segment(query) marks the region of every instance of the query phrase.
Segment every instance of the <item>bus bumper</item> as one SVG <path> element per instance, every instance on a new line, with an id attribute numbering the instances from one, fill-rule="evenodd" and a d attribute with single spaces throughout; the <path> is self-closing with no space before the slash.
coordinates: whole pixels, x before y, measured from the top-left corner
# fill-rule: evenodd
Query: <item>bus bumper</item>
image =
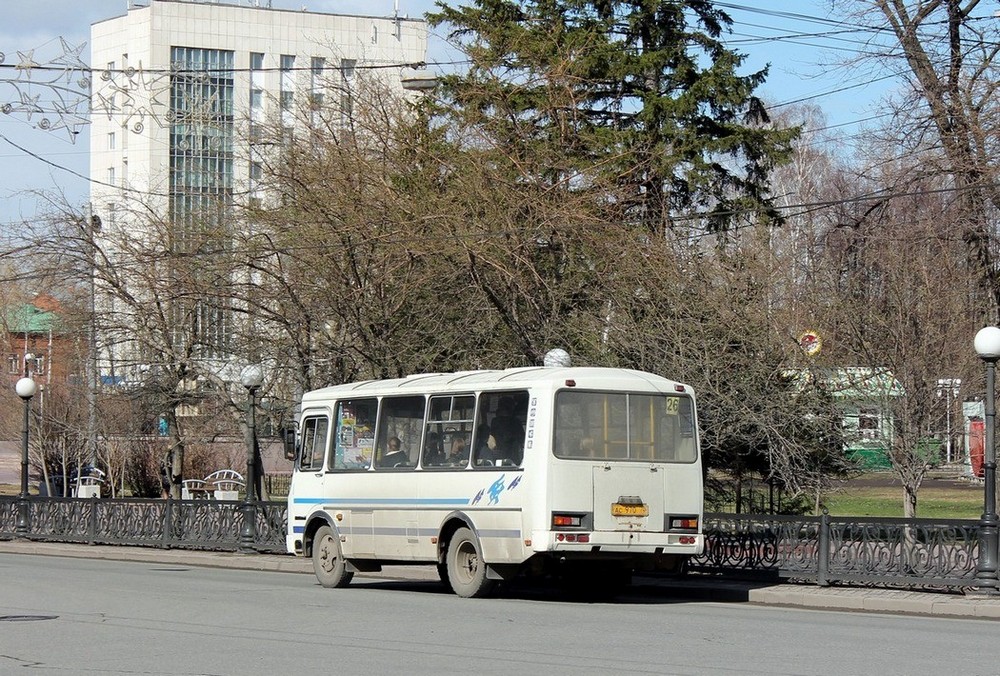
<path id="1" fill-rule="evenodd" d="M 534 552 L 554 552 L 604 554 L 624 554 L 628 555 L 647 554 L 653 555 L 662 554 L 693 556 L 703 553 L 705 545 L 704 535 L 700 533 L 673 533 L 630 531 L 574 532 L 562 532 L 545 531 L 534 533 L 532 540 Z"/>

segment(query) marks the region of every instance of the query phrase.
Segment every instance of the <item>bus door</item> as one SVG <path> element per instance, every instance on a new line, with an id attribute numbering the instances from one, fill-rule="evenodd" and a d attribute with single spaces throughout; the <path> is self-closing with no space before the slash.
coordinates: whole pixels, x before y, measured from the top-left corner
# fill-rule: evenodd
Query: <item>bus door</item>
<path id="1" fill-rule="evenodd" d="M 336 512 L 341 518 L 340 524 L 345 556 L 373 556 L 375 552 L 375 511 L 371 497 L 378 497 L 373 495 L 369 470 L 372 462 L 374 447 L 374 437 L 378 403 L 375 397 L 339 400 L 334 410 L 333 422 L 334 426 L 327 464 L 329 470 L 324 479 L 324 493 L 336 507 Z"/>
<path id="2" fill-rule="evenodd" d="M 325 460 L 330 438 L 330 416 L 327 410 L 308 410 L 302 415 L 295 470 L 289 492 L 289 528 L 296 536 L 301 537 L 306 519 L 317 507 L 324 495 Z"/>
<path id="3" fill-rule="evenodd" d="M 643 394 L 601 394 L 600 409 L 592 412 L 599 416 L 601 438 L 597 440 L 593 453 L 605 460 L 594 467 L 594 530 L 666 531 L 665 515 L 680 509 L 685 514 L 700 505 L 700 493 L 695 493 L 693 504 L 688 504 L 687 491 L 679 484 L 689 482 L 691 473 L 700 471 L 693 463 L 696 458 L 693 409 L 691 398 L 673 395 Z"/>

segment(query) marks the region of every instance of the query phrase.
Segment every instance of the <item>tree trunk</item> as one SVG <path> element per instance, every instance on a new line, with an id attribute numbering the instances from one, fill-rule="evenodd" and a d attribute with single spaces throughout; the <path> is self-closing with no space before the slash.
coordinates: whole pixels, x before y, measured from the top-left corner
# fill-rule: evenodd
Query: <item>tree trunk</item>
<path id="1" fill-rule="evenodd" d="M 915 518 L 917 510 L 917 487 L 905 484 L 903 485 L 903 516 L 908 519 Z"/>

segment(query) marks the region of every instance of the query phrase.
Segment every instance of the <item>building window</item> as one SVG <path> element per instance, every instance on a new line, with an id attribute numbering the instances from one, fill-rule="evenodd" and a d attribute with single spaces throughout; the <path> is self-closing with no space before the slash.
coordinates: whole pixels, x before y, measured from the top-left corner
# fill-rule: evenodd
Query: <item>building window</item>
<path id="1" fill-rule="evenodd" d="M 324 57 L 312 57 L 311 62 L 311 73 L 314 86 L 318 84 L 322 79 L 326 61 Z"/>
<path id="2" fill-rule="evenodd" d="M 34 367 L 33 372 L 37 375 L 44 375 L 46 366 L 44 356 L 38 356 L 34 358 Z"/>
<path id="3" fill-rule="evenodd" d="M 110 132 L 107 136 L 107 150 L 116 150 L 116 136 L 115 132 Z"/>
<path id="4" fill-rule="evenodd" d="M 115 185 L 116 177 L 116 172 L 115 167 L 109 167 L 107 171 L 107 183 L 112 186 Z"/>
<path id="5" fill-rule="evenodd" d="M 355 59 L 341 59 L 340 68 L 342 79 L 345 84 L 351 83 L 354 78 L 357 62 Z"/>
<path id="6" fill-rule="evenodd" d="M 867 408 L 865 409 L 860 409 L 858 415 L 858 427 L 861 438 L 866 439 L 873 439 L 877 438 L 879 431 L 879 409 Z"/>
<path id="7" fill-rule="evenodd" d="M 282 113 L 282 125 L 289 126 L 293 124 L 292 110 L 292 106 L 294 98 L 295 82 L 293 69 L 295 64 L 295 56 L 291 55 L 280 55 L 280 90 L 279 100 Z"/>
<path id="8" fill-rule="evenodd" d="M 8 372 L 11 374 L 20 374 L 20 358 L 19 354 L 10 354 L 8 357 Z"/>
<path id="9" fill-rule="evenodd" d="M 250 55 L 250 66 L 251 70 L 256 71 L 263 70 L 264 54 L 262 53 L 255 53 L 251 52 Z"/>

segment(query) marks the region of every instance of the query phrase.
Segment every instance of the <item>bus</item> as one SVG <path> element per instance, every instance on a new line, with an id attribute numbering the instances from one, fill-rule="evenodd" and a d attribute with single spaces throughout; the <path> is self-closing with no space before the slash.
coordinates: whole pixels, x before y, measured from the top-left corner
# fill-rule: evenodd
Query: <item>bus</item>
<path id="1" fill-rule="evenodd" d="M 520 575 L 556 576 L 593 589 L 621 589 L 636 571 L 680 572 L 688 558 L 703 553 L 703 482 L 694 393 L 689 386 L 651 373 L 615 368 L 544 366 L 408 376 L 338 385 L 305 393 L 288 452 L 295 462 L 288 498 L 287 551 L 311 559 L 318 582 L 325 587 L 345 587 L 356 572 L 378 571 L 385 564 L 435 564 L 442 582 L 459 597 L 485 597 L 501 581 Z"/>

